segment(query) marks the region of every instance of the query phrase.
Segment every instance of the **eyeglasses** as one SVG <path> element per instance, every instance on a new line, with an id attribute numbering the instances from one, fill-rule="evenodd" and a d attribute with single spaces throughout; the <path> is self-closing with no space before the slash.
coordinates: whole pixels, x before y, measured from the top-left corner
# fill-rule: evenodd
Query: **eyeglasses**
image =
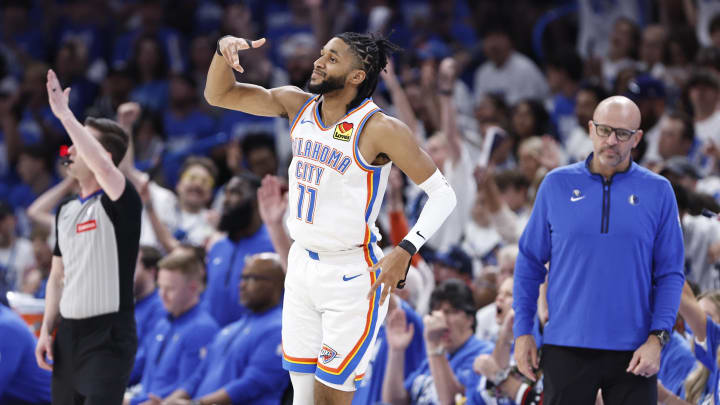
<path id="1" fill-rule="evenodd" d="M 630 139 L 638 130 L 632 130 L 612 127 L 608 125 L 599 124 L 593 120 L 592 122 L 595 126 L 597 135 L 603 138 L 606 138 L 610 136 L 612 132 L 615 132 L 616 137 L 619 141 L 624 142 Z"/>

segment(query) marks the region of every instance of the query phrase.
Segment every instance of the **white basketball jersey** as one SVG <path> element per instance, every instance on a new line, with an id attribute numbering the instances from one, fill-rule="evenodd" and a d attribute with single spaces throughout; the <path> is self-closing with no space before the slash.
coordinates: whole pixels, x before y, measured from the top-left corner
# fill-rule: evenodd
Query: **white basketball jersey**
<path id="1" fill-rule="evenodd" d="M 365 162 L 359 151 L 359 138 L 368 119 L 381 109 L 369 98 L 348 113 L 334 125 L 325 127 L 317 107 L 322 96 L 313 96 L 303 106 L 293 122 L 290 129 L 293 157 L 289 170 L 289 214 L 287 224 L 291 238 L 307 249 L 317 252 L 333 252 L 354 249 L 379 240 L 379 233 L 375 224 L 386 188 L 391 165 L 373 166 Z"/>

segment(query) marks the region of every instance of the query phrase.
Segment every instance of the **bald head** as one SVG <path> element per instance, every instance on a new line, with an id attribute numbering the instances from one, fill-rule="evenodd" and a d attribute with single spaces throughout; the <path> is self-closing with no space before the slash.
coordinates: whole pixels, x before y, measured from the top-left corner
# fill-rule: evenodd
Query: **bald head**
<path id="1" fill-rule="evenodd" d="M 601 101 L 596 108 L 593 115 L 593 121 L 619 128 L 623 128 L 633 130 L 640 127 L 641 119 L 641 114 L 639 108 L 633 101 L 626 97 L 622 96 L 611 96 Z"/>
<path id="2" fill-rule="evenodd" d="M 275 280 L 282 280 L 285 275 L 279 255 L 275 253 L 267 252 L 253 255 L 249 257 L 245 268 L 251 268 Z"/>

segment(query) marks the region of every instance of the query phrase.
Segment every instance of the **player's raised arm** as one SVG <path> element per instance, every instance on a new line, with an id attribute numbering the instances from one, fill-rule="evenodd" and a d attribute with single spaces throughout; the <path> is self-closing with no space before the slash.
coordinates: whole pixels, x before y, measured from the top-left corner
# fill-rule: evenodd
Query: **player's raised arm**
<path id="1" fill-rule="evenodd" d="M 225 36 L 218 41 L 217 48 L 209 69 L 204 94 L 208 103 L 214 106 L 240 111 L 254 115 L 274 117 L 287 117 L 292 119 L 310 95 L 293 86 L 286 86 L 270 89 L 247 83 L 240 83 L 236 81 L 232 68 L 243 74 L 244 69 L 239 63 L 238 52 L 252 48 L 258 48 L 266 42 L 264 38 L 252 41 L 231 36 Z"/>
<path id="2" fill-rule="evenodd" d="M 428 199 L 415 225 L 395 249 L 372 268 L 381 267 L 383 272 L 372 288 L 376 288 L 381 283 L 385 284 L 381 299 L 382 303 L 389 292 L 388 286 L 394 287 L 403 280 L 409 259 L 440 227 L 456 206 L 456 196 L 450 185 L 425 151 L 420 146 L 408 127 L 397 119 L 381 114 L 376 114 L 368 123 L 364 131 L 366 138 L 361 147 L 361 153 L 365 156 L 374 156 L 385 155 L 428 195 Z"/>

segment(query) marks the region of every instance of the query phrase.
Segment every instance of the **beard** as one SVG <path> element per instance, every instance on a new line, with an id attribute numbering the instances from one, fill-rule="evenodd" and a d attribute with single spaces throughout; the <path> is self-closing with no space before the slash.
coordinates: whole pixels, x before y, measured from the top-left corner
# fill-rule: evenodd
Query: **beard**
<path id="1" fill-rule="evenodd" d="M 318 94 L 326 94 L 333 91 L 343 89 L 345 81 L 345 77 L 326 77 L 323 81 L 317 84 L 308 83 L 308 89 L 311 93 Z"/>
<path id="2" fill-rule="evenodd" d="M 252 220 L 254 211 L 253 200 L 249 198 L 248 200 L 224 211 L 220 219 L 218 226 L 218 230 L 231 234 L 237 231 L 246 229 Z"/>

